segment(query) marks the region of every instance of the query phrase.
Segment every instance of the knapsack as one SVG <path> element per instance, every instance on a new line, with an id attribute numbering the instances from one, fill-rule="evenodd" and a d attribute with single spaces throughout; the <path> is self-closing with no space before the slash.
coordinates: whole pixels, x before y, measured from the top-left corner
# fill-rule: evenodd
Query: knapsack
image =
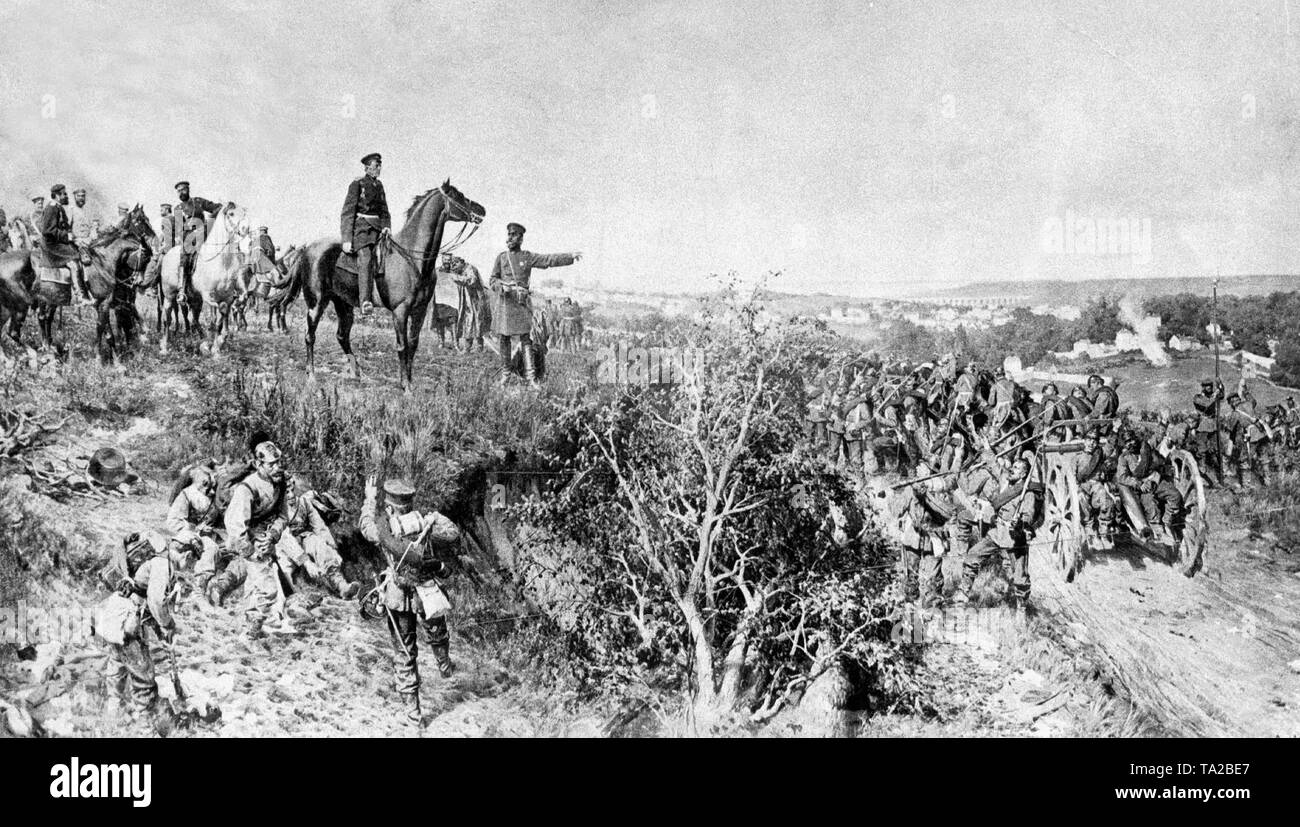
<path id="1" fill-rule="evenodd" d="M 136 572 L 143 563 L 163 552 L 156 547 L 148 534 L 140 532 L 133 532 L 125 537 L 120 547 L 115 547 L 110 556 L 109 563 L 101 570 L 100 579 L 110 590 L 127 597 L 135 591 L 134 577 Z"/>

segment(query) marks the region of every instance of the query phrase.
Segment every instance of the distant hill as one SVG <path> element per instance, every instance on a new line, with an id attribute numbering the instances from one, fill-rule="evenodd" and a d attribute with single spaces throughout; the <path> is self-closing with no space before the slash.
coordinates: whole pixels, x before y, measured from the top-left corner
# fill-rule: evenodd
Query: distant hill
<path id="1" fill-rule="evenodd" d="M 1032 304 L 1084 304 L 1091 298 L 1102 294 L 1147 296 L 1166 295 L 1187 292 L 1207 296 L 1212 293 L 1213 279 L 1200 277 L 1188 278 L 1108 279 L 980 282 L 924 293 L 917 291 L 911 298 L 979 298 L 1024 297 Z M 1300 275 L 1245 275 L 1222 277 L 1219 281 L 1219 293 L 1226 295 L 1248 296 L 1300 290 Z"/>

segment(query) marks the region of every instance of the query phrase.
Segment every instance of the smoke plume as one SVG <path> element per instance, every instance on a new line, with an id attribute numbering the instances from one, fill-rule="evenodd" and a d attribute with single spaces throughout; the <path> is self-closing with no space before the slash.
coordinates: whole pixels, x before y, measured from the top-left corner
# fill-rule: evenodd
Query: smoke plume
<path id="1" fill-rule="evenodd" d="M 1140 349 L 1151 364 L 1157 367 L 1169 366 L 1170 360 L 1158 337 L 1158 333 L 1161 322 L 1160 317 L 1143 315 L 1140 301 L 1129 295 L 1125 295 L 1119 305 L 1118 320 L 1130 329 L 1117 331 L 1115 346 L 1122 351 Z"/>

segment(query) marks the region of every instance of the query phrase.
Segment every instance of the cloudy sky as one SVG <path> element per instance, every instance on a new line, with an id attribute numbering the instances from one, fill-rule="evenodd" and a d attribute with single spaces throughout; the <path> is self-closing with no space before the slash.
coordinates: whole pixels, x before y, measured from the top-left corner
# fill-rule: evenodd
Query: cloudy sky
<path id="1" fill-rule="evenodd" d="M 338 2 L 0 0 L 0 203 L 13 212 L 36 186 L 85 183 L 106 213 L 120 200 L 142 201 L 154 215 L 178 178 L 189 178 L 197 195 L 239 201 L 284 245 L 336 234 L 343 195 L 367 151 L 383 152 L 385 183 L 394 212 L 446 177 L 487 208 L 486 227 L 462 250 L 483 269 L 503 246 L 506 221 L 522 222 L 533 251 L 584 250 L 589 256 L 564 275 L 588 284 L 651 290 L 695 290 L 710 272 L 783 270 L 783 289 L 872 295 L 990 279 L 1300 272 L 1297 148 L 1300 137 L 1300 2 L 1293 22 L 1287 0 L 1077 0 L 782 2 Z M 1094 228 L 1121 224 L 1150 241 L 1094 250 Z"/>

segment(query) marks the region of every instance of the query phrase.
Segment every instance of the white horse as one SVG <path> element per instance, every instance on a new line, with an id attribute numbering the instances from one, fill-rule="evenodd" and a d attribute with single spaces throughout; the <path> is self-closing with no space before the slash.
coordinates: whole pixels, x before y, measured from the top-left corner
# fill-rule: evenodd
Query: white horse
<path id="1" fill-rule="evenodd" d="M 192 279 L 193 290 L 199 295 L 203 304 L 215 311 L 216 318 L 212 324 L 213 338 L 208 348 L 214 358 L 219 356 L 223 343 L 230 332 L 230 315 L 232 307 L 242 306 L 249 288 L 246 259 L 239 242 L 247 233 L 242 209 L 231 212 L 224 206 L 214 219 L 212 227 L 196 254 Z"/>

